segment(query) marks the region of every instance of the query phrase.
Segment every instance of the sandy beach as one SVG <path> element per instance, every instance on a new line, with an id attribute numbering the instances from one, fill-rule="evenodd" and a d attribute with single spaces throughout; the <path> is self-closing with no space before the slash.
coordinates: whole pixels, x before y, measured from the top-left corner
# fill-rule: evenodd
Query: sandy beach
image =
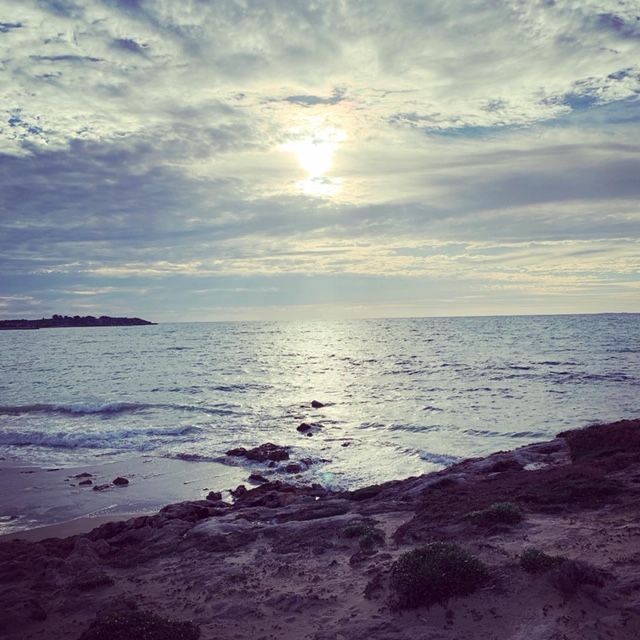
<path id="1" fill-rule="evenodd" d="M 15 537 L 34 540 L 48 534 L 46 527 L 55 526 L 50 536 L 71 535 L 89 530 L 101 522 L 157 512 L 162 507 L 170 503 L 204 498 L 211 491 L 222 491 L 234 488 L 246 480 L 248 474 L 245 469 L 213 462 L 202 464 L 182 460 L 141 456 L 136 459 L 119 462 L 100 463 L 68 468 L 50 468 L 28 467 L 6 460 L 0 462 L 0 540 Z M 112 481 L 119 477 L 127 479 L 128 484 L 121 486 L 114 485 Z M 99 492 L 94 487 L 103 487 Z"/>
<path id="2" fill-rule="evenodd" d="M 569 432 L 554 440 L 455 464 L 444 471 L 349 492 L 330 493 L 317 486 L 301 488 L 274 481 L 244 492 L 232 503 L 219 500 L 191 500 L 163 507 L 159 513 L 104 524 L 87 533 L 63 539 L 0 541 L 0 601 L 6 613 L 0 631 L 7 639 L 91 640 L 105 625 L 124 620 L 133 626 L 137 615 L 168 627 L 179 620 L 182 635 L 165 636 L 212 640 L 233 638 L 335 640 L 603 640 L 635 640 L 640 632 L 640 419 Z M 449 596 L 407 609 L 399 598 L 397 563 L 410 551 L 432 547 L 434 542 L 455 544 L 482 564 L 487 573 L 481 584 L 464 596 Z M 496 504 L 520 514 L 515 520 L 496 517 Z M 526 566 L 527 554 L 552 563 Z M 132 626 L 124 637 L 137 637 Z"/>

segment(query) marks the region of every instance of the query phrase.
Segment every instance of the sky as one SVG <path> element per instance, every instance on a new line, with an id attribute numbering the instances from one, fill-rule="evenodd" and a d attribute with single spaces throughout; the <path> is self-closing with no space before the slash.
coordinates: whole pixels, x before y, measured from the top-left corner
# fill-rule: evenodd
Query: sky
<path id="1" fill-rule="evenodd" d="M 23 0 L 0 0 L 0 318 L 38 318 L 53 315 L 133 315 L 160 322 L 229 320 L 624 312 L 640 312 L 640 0 Z"/>

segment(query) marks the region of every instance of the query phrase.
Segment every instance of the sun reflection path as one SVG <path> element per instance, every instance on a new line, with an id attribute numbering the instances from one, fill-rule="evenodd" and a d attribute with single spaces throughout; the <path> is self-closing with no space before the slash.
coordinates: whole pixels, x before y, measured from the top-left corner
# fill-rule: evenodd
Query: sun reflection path
<path id="1" fill-rule="evenodd" d="M 341 189 L 342 183 L 341 179 L 330 178 L 325 175 L 332 167 L 334 153 L 346 138 L 346 133 L 342 130 L 333 127 L 311 128 L 307 126 L 294 128 L 290 132 L 291 139 L 278 147 L 282 151 L 294 153 L 300 165 L 308 174 L 307 178 L 296 183 L 297 188 L 309 195 L 324 196 L 334 195 Z"/>

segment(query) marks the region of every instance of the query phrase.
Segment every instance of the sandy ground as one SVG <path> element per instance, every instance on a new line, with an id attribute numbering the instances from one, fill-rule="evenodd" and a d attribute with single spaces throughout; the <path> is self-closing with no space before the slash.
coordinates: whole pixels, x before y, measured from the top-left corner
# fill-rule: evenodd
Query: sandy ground
<path id="1" fill-rule="evenodd" d="M 600 452 L 594 457 L 572 461 L 575 451 L 565 438 L 461 463 L 445 471 L 348 494 L 331 494 L 316 488 L 299 489 L 275 482 L 247 492 L 232 505 L 219 501 L 195 501 L 168 506 L 157 515 L 103 525 L 86 535 L 40 542 L 18 541 L 0 543 L 0 605 L 5 613 L 0 635 L 12 639 L 79 639 L 100 612 L 126 607 L 198 624 L 203 640 L 282 638 L 288 640 L 637 640 L 640 636 L 640 436 L 640 421 L 628 421 L 617 431 L 598 433 Z M 406 551 L 435 540 L 454 541 L 488 565 L 491 579 L 472 595 L 409 611 L 395 608 L 390 578 L 394 562 Z M 520 554 L 529 547 L 589 563 L 602 579 L 598 585 L 527 573 L 519 565 Z M 479 524 L 467 514 L 506 499 L 523 508 L 525 519 L 516 524 Z M 346 526 L 355 522 L 369 522 L 384 532 L 384 542 L 369 549 L 343 534 Z"/>

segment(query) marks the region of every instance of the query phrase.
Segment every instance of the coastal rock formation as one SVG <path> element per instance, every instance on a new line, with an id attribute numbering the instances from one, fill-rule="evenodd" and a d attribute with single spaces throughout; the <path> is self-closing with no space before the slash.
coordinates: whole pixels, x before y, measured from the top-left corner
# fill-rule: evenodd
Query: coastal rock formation
<path id="1" fill-rule="evenodd" d="M 268 638 L 323 640 L 454 639 L 544 640 L 561 637 L 570 640 L 637 640 L 640 624 L 640 419 L 564 433 L 552 441 L 462 462 L 440 472 L 346 492 L 334 493 L 320 486 L 302 487 L 271 481 L 238 493 L 233 505 L 212 493 L 209 499 L 169 505 L 156 514 L 103 525 L 84 535 L 38 542 L 15 541 L 0 543 L 0 637 L 25 640 L 77 640 L 100 626 L 116 607 L 141 614 L 124 616 L 137 621 L 154 614 L 153 625 L 178 625 L 203 639 Z M 453 592 L 468 594 L 458 598 L 430 593 L 430 605 L 407 611 L 398 599 L 399 561 L 411 570 L 406 554 L 418 548 L 455 548 L 477 559 L 488 572 L 473 591 L 463 588 Z"/>
<path id="2" fill-rule="evenodd" d="M 232 449 L 226 452 L 228 456 L 241 456 L 251 460 L 260 462 L 271 461 L 281 461 L 289 459 L 289 447 L 284 447 L 270 443 L 266 443 L 249 450 L 243 447 Z"/>

